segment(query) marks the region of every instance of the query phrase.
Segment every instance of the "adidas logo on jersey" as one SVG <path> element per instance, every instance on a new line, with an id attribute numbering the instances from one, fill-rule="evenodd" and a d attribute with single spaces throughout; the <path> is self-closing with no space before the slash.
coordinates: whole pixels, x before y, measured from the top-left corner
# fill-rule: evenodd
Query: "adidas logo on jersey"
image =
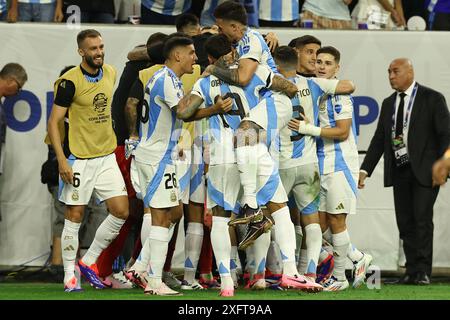
<path id="1" fill-rule="evenodd" d="M 67 246 L 65 249 L 64 247 L 64 251 L 74 251 L 74 247 L 71 245 Z"/>
<path id="2" fill-rule="evenodd" d="M 343 210 L 344 209 L 344 205 L 341 203 L 334 209 L 337 210 Z"/>

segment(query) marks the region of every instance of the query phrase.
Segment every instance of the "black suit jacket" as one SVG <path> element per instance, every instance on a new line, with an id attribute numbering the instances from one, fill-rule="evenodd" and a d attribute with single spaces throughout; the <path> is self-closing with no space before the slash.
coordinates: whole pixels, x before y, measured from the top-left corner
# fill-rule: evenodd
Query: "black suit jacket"
<path id="1" fill-rule="evenodd" d="M 408 134 L 408 151 L 412 170 L 418 182 L 424 186 L 432 187 L 432 166 L 435 161 L 440 158 L 448 147 L 450 142 L 450 122 L 449 111 L 446 104 L 444 96 L 440 93 L 425 86 L 419 85 L 412 109 L 410 119 Z M 371 175 L 382 155 L 384 155 L 384 184 L 386 188 L 393 185 L 393 173 L 396 167 L 391 143 L 392 121 L 392 116 L 395 110 L 395 105 L 396 92 L 383 101 L 377 127 L 368 149 L 366 156 L 361 166 L 361 169 L 367 171 L 369 176 Z"/>

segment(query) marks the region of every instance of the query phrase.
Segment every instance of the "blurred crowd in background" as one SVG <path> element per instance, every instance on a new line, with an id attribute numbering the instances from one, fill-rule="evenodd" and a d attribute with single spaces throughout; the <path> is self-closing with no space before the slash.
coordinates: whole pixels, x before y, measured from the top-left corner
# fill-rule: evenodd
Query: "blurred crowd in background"
<path id="1" fill-rule="evenodd" d="M 248 14 L 248 24 L 253 27 L 293 27 L 323 29 L 355 29 L 388 30 L 450 30 L 450 0 L 297 0 L 235 0 L 244 4 Z M 187 12 L 195 14 L 200 20 L 202 26 L 210 26 L 214 24 L 212 13 L 217 5 L 226 0 L 75 0 L 71 1 L 61 0 L 0 0 L 0 21 L 12 23 L 26 21 L 42 22 L 95 23 L 116 23 L 174 25 L 176 17 Z"/>

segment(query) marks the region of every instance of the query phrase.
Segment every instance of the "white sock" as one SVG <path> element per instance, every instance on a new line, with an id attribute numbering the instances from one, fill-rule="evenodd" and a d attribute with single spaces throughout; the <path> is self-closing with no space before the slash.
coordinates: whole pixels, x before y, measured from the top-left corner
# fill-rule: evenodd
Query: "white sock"
<path id="1" fill-rule="evenodd" d="M 166 259 L 169 239 L 169 229 L 164 227 L 158 226 L 151 226 L 150 233 L 148 241 L 150 246 L 150 254 L 151 258 L 150 265 L 149 276 L 151 279 L 151 283 L 150 285 L 154 288 L 158 288 L 161 284 L 162 270 Z"/>
<path id="2" fill-rule="evenodd" d="M 333 245 L 333 241 L 331 229 L 330 228 L 326 228 L 328 229 L 322 234 L 323 239 L 324 239 L 331 245 Z M 333 252 L 333 248 L 332 246 L 324 245 L 324 249 L 331 253 Z"/>
<path id="3" fill-rule="evenodd" d="M 335 254 L 334 261 L 334 267 L 333 274 L 337 279 L 342 281 L 346 280 L 345 271 L 345 265 L 347 257 L 347 251 L 350 240 L 347 230 L 343 230 L 345 231 L 332 235 L 333 241 L 333 246 Z"/>
<path id="4" fill-rule="evenodd" d="M 305 226 L 306 239 L 307 253 L 307 263 L 306 274 L 315 275 L 316 273 L 318 262 L 320 252 L 322 243 L 322 234 L 319 223 L 313 223 Z"/>
<path id="5" fill-rule="evenodd" d="M 270 244 L 270 234 L 271 233 L 267 232 L 261 235 L 254 241 L 253 248 L 255 264 L 256 268 L 255 269 L 255 274 L 260 274 L 265 275 L 266 259 L 267 255 Z"/>
<path id="6" fill-rule="evenodd" d="M 122 226 L 125 222 L 125 220 L 116 217 L 111 214 L 109 214 L 101 224 L 97 230 L 93 241 L 91 245 L 86 253 L 82 259 L 83 263 L 89 266 L 96 263 L 98 257 L 102 252 L 117 236 Z"/>
<path id="7" fill-rule="evenodd" d="M 301 263 L 300 262 L 299 260 L 300 258 L 301 242 L 302 244 L 303 234 L 302 229 L 300 225 L 294 225 L 295 230 L 296 244 L 296 253 L 295 255 L 297 264 Z"/>
<path id="8" fill-rule="evenodd" d="M 287 206 L 286 206 L 271 214 L 275 222 L 274 227 L 276 234 L 276 240 L 278 245 L 280 249 L 283 265 L 283 274 L 290 276 L 296 275 L 298 272 L 295 263 L 295 231 L 294 226 L 290 218 L 289 210 Z"/>
<path id="9" fill-rule="evenodd" d="M 237 270 L 239 259 L 238 255 L 237 246 L 231 246 L 230 261 L 230 271 L 233 282 L 237 283 L 238 281 L 237 274 Z"/>
<path id="10" fill-rule="evenodd" d="M 150 233 L 150 229 L 152 225 L 152 221 L 151 214 L 149 213 L 145 213 L 143 216 L 143 218 L 141 230 L 141 241 L 143 248 L 144 246 L 144 244 L 148 238 Z"/>
<path id="11" fill-rule="evenodd" d="M 359 261 L 363 258 L 363 253 L 358 250 L 358 249 L 351 243 L 350 242 L 347 251 L 347 257 L 354 263 L 355 263 Z"/>
<path id="12" fill-rule="evenodd" d="M 243 187 L 243 196 L 241 202 L 242 205 L 247 204 L 252 208 L 256 208 L 258 207 L 256 199 L 257 175 L 257 162 L 258 156 L 257 149 L 257 145 L 250 146 L 241 146 L 236 148 L 236 152 L 237 162 L 239 170 L 240 175 L 241 183 Z"/>
<path id="13" fill-rule="evenodd" d="M 322 247 L 319 255 L 319 261 L 318 259 L 319 264 L 322 262 L 328 257 L 329 253 L 329 252 Z"/>
<path id="14" fill-rule="evenodd" d="M 246 254 L 246 264 L 245 269 L 250 275 L 251 277 L 255 272 L 255 263 L 253 246 L 252 246 L 245 248 Z"/>
<path id="15" fill-rule="evenodd" d="M 137 272 L 141 273 L 148 270 L 151 258 L 150 255 L 150 243 L 149 238 L 147 238 L 142 246 L 141 250 L 138 257 L 135 262 L 131 268 Z"/>
<path id="16" fill-rule="evenodd" d="M 303 275 L 305 274 L 307 270 L 308 260 L 307 249 L 300 249 L 300 253 L 298 266 L 298 270 L 299 274 Z"/>
<path id="17" fill-rule="evenodd" d="M 227 217 L 222 217 L 212 216 L 212 227 L 210 235 L 211 239 L 211 243 L 221 279 L 221 289 L 233 289 L 234 284 L 231 275 L 232 256 L 231 258 L 232 249 L 230 237 L 228 231 L 228 223 L 231 219 Z M 235 246 L 236 250 L 236 256 L 237 254 L 237 249 Z M 234 274 L 236 270 L 234 267 Z"/>
<path id="18" fill-rule="evenodd" d="M 199 223 L 189 222 L 188 225 L 185 238 L 185 263 L 184 265 L 185 269 L 184 274 L 184 278 L 188 283 L 192 284 L 195 278 L 195 274 L 196 272 L 200 254 L 201 250 L 204 232 L 203 228 L 203 224 Z"/>
<path id="19" fill-rule="evenodd" d="M 79 244 L 78 235 L 81 223 L 72 222 L 65 218 L 64 225 L 61 237 L 61 242 L 62 256 L 64 268 L 64 284 L 68 281 L 74 276 L 75 262 Z"/>
<path id="20" fill-rule="evenodd" d="M 276 238 L 275 231 L 272 227 L 271 234 L 271 239 L 270 244 L 267 255 L 267 260 L 266 265 L 269 270 L 273 273 L 277 274 L 281 274 L 282 272 L 282 263 L 280 251 L 278 244 L 276 242 Z"/>
<path id="21" fill-rule="evenodd" d="M 142 246 L 140 253 L 138 257 L 131 268 L 132 269 L 138 272 L 142 272 L 146 271 L 149 265 L 150 259 L 150 248 L 148 240 L 152 223 L 151 213 L 144 213 L 143 218 L 141 229 L 141 234 L 140 234 Z"/>

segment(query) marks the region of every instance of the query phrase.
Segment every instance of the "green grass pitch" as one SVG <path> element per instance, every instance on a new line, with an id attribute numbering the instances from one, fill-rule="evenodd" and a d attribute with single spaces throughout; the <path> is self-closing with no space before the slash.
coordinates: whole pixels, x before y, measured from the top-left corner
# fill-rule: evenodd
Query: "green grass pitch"
<path id="1" fill-rule="evenodd" d="M 240 289 L 236 291 L 233 300 L 354 300 L 450 300 L 450 283 L 434 283 L 428 286 L 386 285 L 381 285 L 380 289 L 369 289 L 365 286 L 355 289 L 350 288 L 342 292 L 324 292 L 312 294 L 292 290 L 286 291 L 264 290 L 266 291 L 255 291 Z M 219 300 L 226 301 L 227 298 L 218 297 L 218 290 L 192 291 L 182 291 L 184 296 L 172 297 L 165 297 L 144 295 L 142 289 L 116 290 L 97 290 L 92 288 L 86 283 L 82 284 L 84 292 L 65 293 L 62 288 L 62 284 L 50 283 L 34 283 L 0 283 L 0 300 Z"/>

